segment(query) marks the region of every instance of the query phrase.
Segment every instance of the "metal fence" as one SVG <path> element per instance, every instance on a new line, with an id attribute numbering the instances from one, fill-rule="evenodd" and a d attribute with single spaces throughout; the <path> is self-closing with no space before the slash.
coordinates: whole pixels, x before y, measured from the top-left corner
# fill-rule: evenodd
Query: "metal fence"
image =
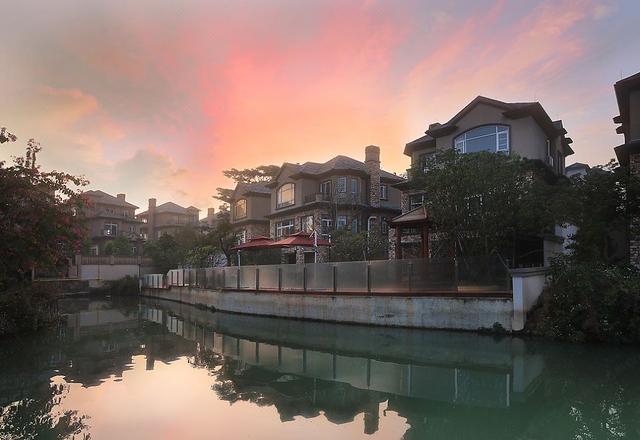
<path id="1" fill-rule="evenodd" d="M 219 290 L 299 292 L 333 293 L 352 294 L 362 293 L 379 294 L 391 294 L 441 292 L 505 292 L 510 290 L 510 278 L 507 267 L 494 259 L 479 258 L 449 263 L 433 263 L 423 259 L 391 260 L 328 263 L 267 265 L 197 269 L 179 269 L 171 270 L 159 280 L 150 276 L 143 278 L 143 287 L 154 288 L 167 288 L 173 286 L 183 286 Z"/>

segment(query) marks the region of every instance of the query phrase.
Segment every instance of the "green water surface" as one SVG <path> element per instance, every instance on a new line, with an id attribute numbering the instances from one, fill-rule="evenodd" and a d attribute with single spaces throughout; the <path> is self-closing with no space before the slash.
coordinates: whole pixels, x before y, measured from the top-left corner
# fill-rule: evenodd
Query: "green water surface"
<path id="1" fill-rule="evenodd" d="M 128 302 L 107 298 L 96 300 L 81 299 L 63 300 L 60 305 L 68 320 L 57 329 L 35 336 L 0 340 L 0 439 L 42 438 L 143 439 L 328 439 L 354 438 L 407 439 L 640 439 L 640 352 L 636 348 L 561 344 L 544 341 L 456 332 L 408 330 L 297 321 L 213 312 L 171 302 L 157 301 Z"/>

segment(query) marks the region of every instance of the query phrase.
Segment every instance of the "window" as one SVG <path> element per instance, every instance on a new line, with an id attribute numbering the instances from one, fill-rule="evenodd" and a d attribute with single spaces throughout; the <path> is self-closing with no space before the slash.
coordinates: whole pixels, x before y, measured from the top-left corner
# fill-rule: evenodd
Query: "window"
<path id="1" fill-rule="evenodd" d="M 276 200 L 278 208 L 283 207 L 290 206 L 295 204 L 295 185 L 292 183 L 286 183 L 279 188 L 277 192 L 277 196 Z"/>
<path id="2" fill-rule="evenodd" d="M 332 228 L 332 223 L 333 223 L 331 218 L 322 218 L 321 220 L 322 234 L 326 236 L 327 235 L 329 234 Z"/>
<path id="3" fill-rule="evenodd" d="M 420 206 L 424 205 L 424 194 L 414 194 L 409 196 L 409 209 L 412 210 Z"/>
<path id="4" fill-rule="evenodd" d="M 470 130 L 460 135 L 454 139 L 454 145 L 457 151 L 461 153 L 470 153 L 483 151 L 494 152 L 509 152 L 509 127 L 502 125 L 490 125 L 488 126 L 481 126 Z"/>
<path id="5" fill-rule="evenodd" d="M 240 199 L 242 200 L 238 200 L 235 204 L 235 218 L 238 219 L 243 218 L 247 216 L 247 204 L 246 199 Z"/>
<path id="6" fill-rule="evenodd" d="M 388 186 L 385 184 L 381 184 L 380 187 L 380 199 L 383 200 L 388 200 Z"/>
<path id="7" fill-rule="evenodd" d="M 359 222 L 357 217 L 353 217 L 351 223 L 351 232 L 353 233 L 357 233 L 359 228 Z"/>
<path id="8" fill-rule="evenodd" d="M 292 219 L 287 219 L 276 223 L 276 237 L 279 238 L 285 236 L 291 235 L 294 231 L 294 220 Z"/>
<path id="9" fill-rule="evenodd" d="M 300 218 L 300 230 L 306 232 L 312 232 L 314 229 L 314 216 L 312 215 L 308 215 Z"/>
<path id="10" fill-rule="evenodd" d="M 418 159 L 419 161 L 419 169 L 423 171 L 423 172 L 427 172 L 428 170 L 428 165 L 431 159 L 435 154 L 436 153 L 425 153 L 420 155 Z"/>
<path id="11" fill-rule="evenodd" d="M 240 230 L 236 235 L 238 245 L 239 244 L 245 243 L 247 237 L 246 230 Z"/>
<path id="12" fill-rule="evenodd" d="M 336 181 L 336 192 L 339 193 L 346 193 L 347 191 L 347 178 L 345 177 L 338 177 Z"/>
<path id="13" fill-rule="evenodd" d="M 351 178 L 351 192 L 352 194 L 356 194 L 359 193 L 359 180 L 356 178 Z"/>
<path id="14" fill-rule="evenodd" d="M 554 157 L 552 151 L 551 142 L 548 138 L 546 142 L 547 148 L 547 164 L 551 167 L 553 168 L 554 166 Z"/>
<path id="15" fill-rule="evenodd" d="M 382 217 L 381 222 L 381 233 L 385 235 L 388 234 L 389 230 L 389 226 L 388 219 L 387 217 Z"/>
<path id="16" fill-rule="evenodd" d="M 337 216 L 336 223 L 337 230 L 338 229 L 345 229 L 347 224 L 347 217 L 343 215 L 341 216 Z"/>
<path id="17" fill-rule="evenodd" d="M 113 223 L 105 223 L 104 228 L 104 235 L 109 236 L 117 236 L 118 229 L 118 225 Z"/>
<path id="18" fill-rule="evenodd" d="M 329 196 L 331 193 L 332 183 L 329 179 L 328 181 L 322 182 L 320 185 L 320 193 L 326 196 Z"/>

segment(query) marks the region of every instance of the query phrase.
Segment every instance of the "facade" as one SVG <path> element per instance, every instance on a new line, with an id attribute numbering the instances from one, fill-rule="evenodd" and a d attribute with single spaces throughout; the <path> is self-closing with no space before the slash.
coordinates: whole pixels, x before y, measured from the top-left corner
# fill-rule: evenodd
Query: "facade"
<path id="1" fill-rule="evenodd" d="M 269 213 L 265 216 L 269 221 L 269 235 L 278 239 L 296 232 L 315 232 L 324 238 L 328 238 L 334 229 L 348 229 L 353 232 L 376 231 L 387 234 L 389 221 L 400 212 L 401 191 L 394 186 L 405 179 L 380 169 L 380 148 L 372 145 L 365 148 L 365 161 L 363 162 L 344 156 L 337 156 L 324 163 L 307 162 L 301 165 L 288 163 L 283 164 L 279 173 L 273 181 L 268 184 L 271 192 Z M 313 261 L 314 257 L 312 251 L 306 256 L 299 250 L 295 253 L 285 253 L 283 262 L 292 262 Z M 323 261 L 325 249 L 321 250 L 317 261 Z"/>
<path id="2" fill-rule="evenodd" d="M 136 219 L 135 211 L 138 207 L 126 201 L 126 194 L 119 194 L 115 197 L 100 190 L 93 190 L 82 193 L 87 202 L 87 206 L 83 213 L 88 234 L 91 243 L 90 254 L 95 255 L 102 255 L 106 243 L 118 237 L 123 236 L 130 240 L 133 254 L 137 254 L 140 250 L 141 232 L 142 221 Z"/>
<path id="3" fill-rule="evenodd" d="M 640 72 L 619 81 L 614 86 L 620 114 L 613 119 L 615 123 L 620 124 L 616 132 L 624 135 L 624 144 L 617 146 L 615 150 L 619 163 L 624 166 L 628 166 L 630 173 L 640 178 Z M 632 217 L 629 232 L 629 254 L 631 264 L 640 268 L 640 213 Z"/>
<path id="4" fill-rule="evenodd" d="M 262 236 L 269 237 L 269 220 L 266 218 L 270 211 L 271 189 L 266 186 L 266 183 L 238 183 L 233 194 L 233 203 L 231 204 L 230 221 L 238 237 L 238 242 L 243 243 L 253 238 Z"/>
<path id="5" fill-rule="evenodd" d="M 564 175 L 566 157 L 574 153 L 570 146 L 573 141 L 569 138 L 561 120 L 553 121 L 538 102 L 508 103 L 484 97 L 478 96 L 447 122 L 430 124 L 424 136 L 406 144 L 404 154 L 410 157 L 412 169 L 424 167 L 428 157 L 438 151 L 454 148 L 463 153 L 486 151 L 504 154 L 516 154 L 521 157 L 539 161 L 545 164 L 557 175 Z M 405 183 L 397 186 L 402 190 L 402 215 L 393 220 L 390 238 L 392 251 L 390 258 L 404 258 L 431 257 L 435 249 L 429 249 L 429 241 L 438 238 L 428 231 L 428 213 L 422 208 L 424 192 L 410 189 L 410 185 Z"/>
<path id="6" fill-rule="evenodd" d="M 159 238 L 163 235 L 172 235 L 181 229 L 188 226 L 195 227 L 200 227 L 199 216 L 200 209 L 192 206 L 185 208 L 172 202 L 166 202 L 156 207 L 156 198 L 149 198 L 148 210 L 137 215 L 136 218 L 142 222 L 140 230 L 143 238 L 150 240 Z"/>
<path id="7" fill-rule="evenodd" d="M 229 215 L 229 211 L 220 211 L 216 212 L 214 208 L 208 208 L 206 217 L 200 220 L 200 226 L 202 231 L 206 232 L 216 228 L 216 227 L 223 219 Z"/>

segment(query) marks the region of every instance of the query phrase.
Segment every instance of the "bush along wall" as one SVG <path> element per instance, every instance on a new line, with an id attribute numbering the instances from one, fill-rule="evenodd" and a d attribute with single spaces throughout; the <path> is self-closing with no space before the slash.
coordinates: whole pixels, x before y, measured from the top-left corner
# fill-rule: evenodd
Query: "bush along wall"
<path id="1" fill-rule="evenodd" d="M 640 343 L 640 271 L 634 268 L 594 262 L 576 262 L 566 257 L 555 260 L 552 264 L 549 284 L 545 289 L 538 304 L 531 313 L 527 322 L 527 331 L 531 334 L 565 340 L 580 342 L 587 341 L 601 341 L 621 343 Z"/>
<path id="2" fill-rule="evenodd" d="M 28 286 L 17 287 L 9 291 L 0 292 L 0 337 L 13 334 L 32 332 L 51 325 L 57 322 L 59 318 L 56 299 L 52 294 L 45 290 L 32 286 Z"/>

